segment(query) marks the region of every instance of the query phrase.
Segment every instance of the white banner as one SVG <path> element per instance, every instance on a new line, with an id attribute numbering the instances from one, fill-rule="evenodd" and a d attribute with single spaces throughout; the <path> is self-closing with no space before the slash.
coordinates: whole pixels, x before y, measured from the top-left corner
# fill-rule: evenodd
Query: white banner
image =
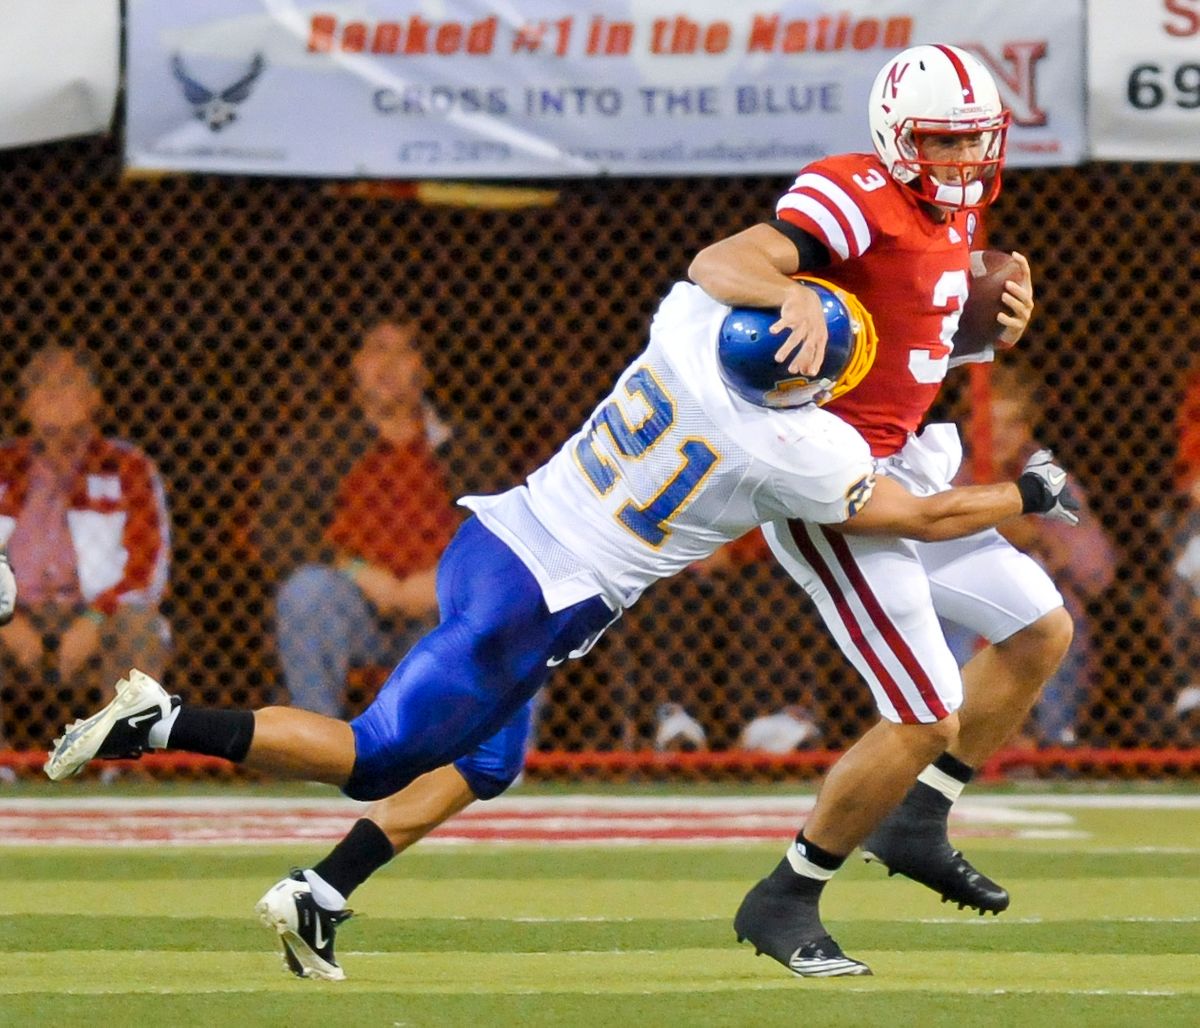
<path id="1" fill-rule="evenodd" d="M 1092 155 L 1099 159 L 1200 161 L 1200 0 L 1091 0 L 1089 11 L 1089 115 Z"/>
<path id="2" fill-rule="evenodd" d="M 767 0 L 751 5 L 714 0 L 366 0 L 320 3 L 285 0 L 207 0 L 201 5 L 168 0 L 131 0 L 129 9 L 127 161 L 134 168 L 399 178 L 461 178 L 790 172 L 824 153 L 870 149 L 865 106 L 870 84 L 888 56 L 917 42 L 942 41 L 964 45 L 989 65 L 1012 112 L 1011 165 L 1076 164 L 1083 156 L 1083 0 L 840 0 L 836 3 Z"/>
<path id="3" fill-rule="evenodd" d="M 0 35 L 0 147 L 18 146 L 106 130 L 112 122 L 118 82 L 120 31 L 118 0 L 5 0 L 3 7 L 3 31 Z"/>

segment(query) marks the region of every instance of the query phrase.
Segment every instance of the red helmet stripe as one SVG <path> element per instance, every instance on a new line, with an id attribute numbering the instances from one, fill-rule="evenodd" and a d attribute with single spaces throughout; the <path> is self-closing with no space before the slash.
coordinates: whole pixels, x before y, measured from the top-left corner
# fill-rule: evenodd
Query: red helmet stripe
<path id="1" fill-rule="evenodd" d="M 975 103 L 975 97 L 973 87 L 967 70 L 960 57 L 950 48 L 941 44 L 934 44 L 935 48 L 942 52 L 951 63 L 957 74 L 963 89 L 962 95 L 965 103 L 971 104 Z"/>

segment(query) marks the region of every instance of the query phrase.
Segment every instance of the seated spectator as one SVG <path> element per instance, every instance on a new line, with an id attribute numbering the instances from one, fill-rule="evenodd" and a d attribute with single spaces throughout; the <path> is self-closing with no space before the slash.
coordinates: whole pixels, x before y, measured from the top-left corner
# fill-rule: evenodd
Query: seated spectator
<path id="1" fill-rule="evenodd" d="M 1175 475 L 1176 496 L 1174 504 L 1167 509 L 1161 524 L 1167 550 L 1166 626 L 1170 644 L 1170 653 L 1175 670 L 1174 681 L 1176 696 L 1172 712 L 1172 737 L 1182 745 L 1200 745 L 1200 650 L 1196 631 L 1200 623 L 1200 373 L 1199 369 L 1192 371 L 1186 380 L 1183 399 L 1177 419 L 1178 447 Z"/>
<path id="2" fill-rule="evenodd" d="M 1038 562 L 1054 581 L 1074 622 L 1074 639 L 1060 667 L 1048 681 L 1036 705 L 1025 738 L 1014 741 L 1018 744 L 1051 746 L 1075 743 L 1081 705 L 1086 701 L 1093 680 L 1092 633 L 1086 606 L 1112 584 L 1115 574 L 1115 555 L 1110 541 L 1094 515 L 1089 511 L 1085 491 L 1075 482 L 1075 492 L 1082 505 L 1078 527 L 1042 519 L 1035 524 L 1017 518 L 999 530 L 1015 546 Z M 996 365 L 991 372 L 991 399 L 989 414 L 991 480 L 1002 481 L 1015 467 L 1018 472 L 1030 455 L 1041 447 L 1034 434 L 1036 413 L 1047 408 L 1038 401 L 1039 383 L 1013 365 Z M 981 643 L 976 637 L 951 622 L 942 622 L 946 637 L 961 666 L 969 660 Z M 969 426 L 968 439 L 977 438 L 977 423 Z M 957 484 L 965 484 L 965 472 Z"/>
<path id="3" fill-rule="evenodd" d="M 380 664 L 391 668 L 432 625 L 437 608 L 435 585 L 436 564 L 460 520 L 434 449 L 443 427 L 432 418 L 423 397 L 429 375 L 414 345 L 414 326 L 383 322 L 367 332 L 352 362 L 356 399 L 376 437 L 337 486 L 332 519 L 323 533 L 329 561 L 301 566 L 280 586 L 276 607 L 279 653 L 292 704 L 333 717 L 342 714 L 347 673 L 351 667 Z"/>
<path id="4" fill-rule="evenodd" d="M 1174 683 L 1177 694 L 1173 711 L 1173 734 L 1186 744 L 1192 744 L 1191 720 L 1200 713 L 1200 674 L 1197 670 L 1197 656 L 1200 651 L 1196 641 L 1197 628 L 1200 624 L 1200 498 L 1188 491 L 1184 506 L 1171 512 L 1167 517 L 1168 555 L 1167 559 L 1169 578 L 1167 590 L 1166 626 L 1169 638 L 1171 659 L 1175 669 Z"/>
<path id="5" fill-rule="evenodd" d="M 169 527 L 162 483 L 154 463 L 131 443 L 102 436 L 98 423 L 103 401 L 94 366 L 87 351 L 53 344 L 37 352 L 21 374 L 22 414 L 30 433 L 0 445 L 0 545 L 6 545 L 20 590 L 13 619 L 0 632 L 0 712 L 11 743 L 45 745 L 64 718 L 63 707 L 89 709 L 112 693 L 113 684 L 133 666 L 165 670 L 170 633 L 159 608 L 167 581 Z"/>

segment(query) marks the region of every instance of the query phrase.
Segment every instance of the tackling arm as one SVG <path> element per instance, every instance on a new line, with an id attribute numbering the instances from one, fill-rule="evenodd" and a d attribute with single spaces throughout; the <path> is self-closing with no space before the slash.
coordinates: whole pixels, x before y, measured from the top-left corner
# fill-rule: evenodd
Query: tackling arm
<path id="1" fill-rule="evenodd" d="M 922 497 L 914 496 L 893 480 L 879 475 L 869 500 L 845 522 L 829 526 L 846 534 L 905 537 L 928 542 L 960 538 L 990 528 L 1011 517 L 1037 512 L 1048 518 L 1076 525 L 1080 506 L 1068 485 L 1066 471 L 1054 464 L 1050 452 L 1042 449 L 1030 458 L 1017 482 L 960 487 Z"/>
<path id="2" fill-rule="evenodd" d="M 861 510 L 846 521 L 829 527 L 848 535 L 903 537 L 928 542 L 959 538 L 993 527 L 1004 520 L 1025 513 L 1019 488 L 1012 482 L 991 485 L 960 487 L 922 497 L 915 496 L 894 480 L 879 475 L 871 497 Z"/>

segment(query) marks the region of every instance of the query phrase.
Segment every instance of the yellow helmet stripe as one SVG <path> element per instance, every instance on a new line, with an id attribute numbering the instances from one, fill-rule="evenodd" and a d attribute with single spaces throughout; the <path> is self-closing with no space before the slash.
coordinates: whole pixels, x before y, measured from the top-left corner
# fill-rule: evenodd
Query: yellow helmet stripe
<path id="1" fill-rule="evenodd" d="M 829 399 L 835 399 L 857 386 L 865 377 L 873 365 L 876 355 L 878 339 L 873 319 L 870 313 L 854 294 L 831 282 L 816 276 L 804 274 L 793 276 L 795 280 L 803 282 L 808 281 L 825 287 L 839 297 L 845 305 L 854 325 L 855 335 L 848 364 L 830 390 Z"/>

